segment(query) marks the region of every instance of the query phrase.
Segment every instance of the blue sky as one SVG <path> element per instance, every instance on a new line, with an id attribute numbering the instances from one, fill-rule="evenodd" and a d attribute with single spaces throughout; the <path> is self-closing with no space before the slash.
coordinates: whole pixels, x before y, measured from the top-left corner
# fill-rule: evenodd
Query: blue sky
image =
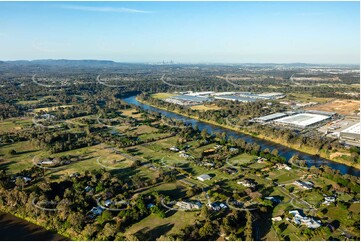
<path id="1" fill-rule="evenodd" d="M 172 60 L 176 62 L 225 62 L 230 63 L 263 62 L 286 63 L 293 62 L 358 64 L 360 59 L 360 9 L 359 2 L 100 2 L 0 2 L 0 60 L 57 58 L 76 59 L 106 59 L 129 62 L 155 62 L 165 60 Z"/>

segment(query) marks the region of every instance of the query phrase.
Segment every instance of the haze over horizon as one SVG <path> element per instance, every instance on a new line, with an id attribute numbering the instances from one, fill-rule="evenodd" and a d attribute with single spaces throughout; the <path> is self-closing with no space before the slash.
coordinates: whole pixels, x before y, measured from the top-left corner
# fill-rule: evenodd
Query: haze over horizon
<path id="1" fill-rule="evenodd" d="M 118 62 L 152 62 L 173 61 L 177 63 L 304 63 L 327 64 L 360 64 L 360 2 L 100 2 L 0 2 L 0 44 L 1 60 L 73 59 L 80 60 L 90 59 L 97 60 L 112 60 Z"/>

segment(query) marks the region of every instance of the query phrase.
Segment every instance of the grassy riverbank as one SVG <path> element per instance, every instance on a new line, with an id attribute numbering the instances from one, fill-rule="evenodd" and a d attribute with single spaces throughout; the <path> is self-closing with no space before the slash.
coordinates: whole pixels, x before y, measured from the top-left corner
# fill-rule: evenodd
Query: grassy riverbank
<path id="1" fill-rule="evenodd" d="M 247 131 L 243 129 L 241 129 L 224 124 L 220 124 L 214 121 L 207 120 L 199 118 L 195 116 L 185 114 L 180 112 L 176 110 L 171 111 L 163 107 L 156 106 L 150 103 L 143 100 L 140 100 L 137 96 L 136 100 L 140 102 L 157 108 L 163 110 L 181 115 L 186 117 L 191 118 L 207 123 L 214 125 L 231 130 L 245 134 L 253 137 L 269 141 L 291 148 L 298 151 L 312 155 L 318 155 L 323 158 L 339 163 L 359 169 L 360 168 L 360 164 L 358 163 L 356 164 L 338 157 L 331 157 L 331 154 L 330 154 L 325 151 L 319 151 L 316 149 L 310 147 L 304 146 L 295 145 L 293 144 L 283 143 L 283 141 L 275 139 L 263 134 L 255 134 Z"/>

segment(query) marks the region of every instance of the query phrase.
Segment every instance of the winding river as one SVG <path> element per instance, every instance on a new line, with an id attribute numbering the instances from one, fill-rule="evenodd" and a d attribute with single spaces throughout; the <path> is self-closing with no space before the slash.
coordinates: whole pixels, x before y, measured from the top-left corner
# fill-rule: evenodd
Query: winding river
<path id="1" fill-rule="evenodd" d="M 270 150 L 274 149 L 278 150 L 280 155 L 284 157 L 288 160 L 294 155 L 296 154 L 302 159 L 308 161 L 307 164 L 309 167 L 313 165 L 318 166 L 322 165 L 326 165 L 336 170 L 339 170 L 341 174 L 349 174 L 355 176 L 360 176 L 360 170 L 340 163 L 335 162 L 313 155 L 307 154 L 279 144 L 257 138 L 244 134 L 224 128 L 200 121 L 167 111 L 163 110 L 141 103 L 136 100 L 136 95 L 123 98 L 124 101 L 130 104 L 136 105 L 142 108 L 142 109 L 157 112 L 169 118 L 181 120 L 188 124 L 197 125 L 200 130 L 205 129 L 210 133 L 213 132 L 225 132 L 227 135 L 227 137 L 232 136 L 235 138 L 241 138 L 248 142 L 255 142 L 259 144 L 262 149 L 269 148 Z"/>

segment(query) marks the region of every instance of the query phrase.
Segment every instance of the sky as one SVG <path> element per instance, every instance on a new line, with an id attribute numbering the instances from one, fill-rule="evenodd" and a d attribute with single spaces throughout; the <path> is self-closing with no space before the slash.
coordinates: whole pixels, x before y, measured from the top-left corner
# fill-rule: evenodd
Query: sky
<path id="1" fill-rule="evenodd" d="M 126 62 L 156 62 L 172 60 L 177 63 L 290 63 L 301 62 L 305 63 L 360 64 L 360 2 L 0 2 L 0 60 L 66 59 L 99 59 Z"/>

